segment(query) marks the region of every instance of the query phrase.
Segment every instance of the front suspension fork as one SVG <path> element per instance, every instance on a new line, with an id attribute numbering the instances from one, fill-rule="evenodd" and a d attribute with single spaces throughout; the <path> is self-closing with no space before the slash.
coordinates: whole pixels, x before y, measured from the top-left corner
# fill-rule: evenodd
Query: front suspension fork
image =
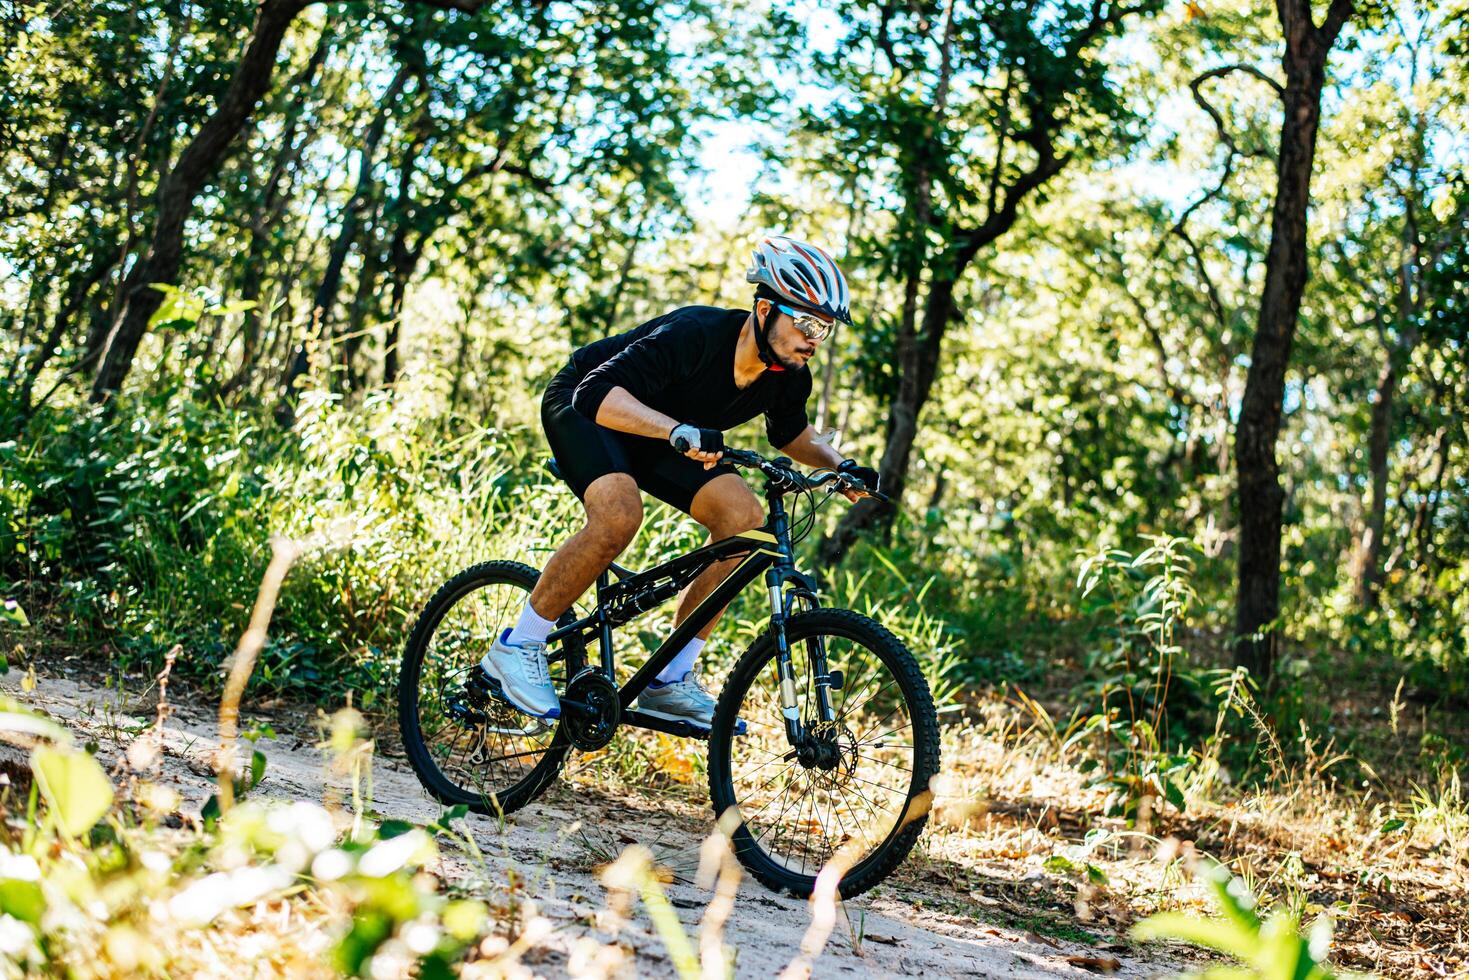
<path id="1" fill-rule="evenodd" d="M 815 596 L 809 592 L 794 590 L 784 594 L 781 581 L 772 581 L 769 585 L 771 608 L 771 628 L 776 645 L 777 655 L 775 661 L 783 718 L 789 743 L 794 747 L 805 743 L 807 735 L 803 726 L 796 694 L 796 681 L 793 660 L 785 627 L 790 606 L 799 600 L 808 610 L 818 605 Z M 810 671 L 813 675 L 818 721 L 828 723 L 835 718 L 830 696 L 831 681 L 823 638 L 815 637 L 806 640 Z"/>

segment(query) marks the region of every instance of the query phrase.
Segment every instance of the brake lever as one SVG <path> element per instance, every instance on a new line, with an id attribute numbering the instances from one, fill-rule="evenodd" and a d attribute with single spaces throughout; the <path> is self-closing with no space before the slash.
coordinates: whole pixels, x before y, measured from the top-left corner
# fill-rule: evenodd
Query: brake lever
<path id="1" fill-rule="evenodd" d="M 848 490 L 853 490 L 864 496 L 873 498 L 884 504 L 890 504 L 892 501 L 890 497 L 878 490 L 867 488 L 859 483 L 855 483 L 844 477 L 840 481 L 832 484 L 831 492 L 842 492 Z"/>
<path id="2" fill-rule="evenodd" d="M 864 497 L 870 497 L 885 504 L 892 504 L 893 498 L 881 491 L 874 491 L 843 476 L 841 478 L 833 481 L 827 487 L 828 494 L 845 494 L 849 491 L 854 491 Z"/>

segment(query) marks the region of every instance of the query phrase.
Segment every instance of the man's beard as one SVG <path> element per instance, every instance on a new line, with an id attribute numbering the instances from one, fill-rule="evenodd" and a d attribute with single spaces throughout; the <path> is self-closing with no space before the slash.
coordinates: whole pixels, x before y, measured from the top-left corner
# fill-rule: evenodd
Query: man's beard
<path id="1" fill-rule="evenodd" d="M 779 351 L 772 348 L 772 352 L 776 361 L 784 370 L 794 372 L 802 370 L 806 362 L 802 360 L 794 353 L 788 356 L 783 354 Z"/>

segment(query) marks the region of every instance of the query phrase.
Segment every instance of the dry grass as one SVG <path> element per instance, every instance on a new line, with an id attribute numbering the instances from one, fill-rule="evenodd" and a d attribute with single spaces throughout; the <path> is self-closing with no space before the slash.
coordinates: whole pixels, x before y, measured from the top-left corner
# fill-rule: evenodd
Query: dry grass
<path id="1" fill-rule="evenodd" d="M 1271 907 L 1284 906 L 1308 919 L 1326 913 L 1336 926 L 1333 960 L 1342 967 L 1404 977 L 1452 976 L 1469 973 L 1469 801 L 1452 770 L 1430 788 L 1411 789 L 1392 801 L 1381 790 L 1352 792 L 1331 777 L 1332 759 L 1307 750 L 1305 762 L 1290 767 L 1281 761 L 1268 790 L 1234 791 L 1218 784 L 1190 792 L 1186 812 L 1154 812 L 1146 832 L 1102 815 L 1104 792 L 1089 785 L 1052 733 L 1023 703 L 993 699 L 976 706 L 969 725 L 948 728 L 944 746 L 945 770 L 921 857 L 899 872 L 892 884 L 894 902 L 916 903 L 953 916 L 1020 926 L 1109 948 L 1125 945 L 1127 928 L 1142 918 L 1165 909 L 1208 911 L 1207 890 L 1188 876 L 1192 855 L 1207 854 L 1228 865 Z"/>
<path id="2" fill-rule="evenodd" d="M 946 728 L 942 775 L 928 831 L 911 860 L 877 891 L 873 911 L 892 911 L 936 931 L 1005 928 L 1093 945 L 1103 965 L 1111 952 L 1133 951 L 1126 930 L 1141 918 L 1166 908 L 1207 911 L 1206 890 L 1188 875 L 1189 855 L 1204 852 L 1230 865 L 1271 905 L 1330 915 L 1336 928 L 1335 963 L 1390 976 L 1451 976 L 1469 967 L 1465 910 L 1469 895 L 1469 809 L 1454 781 L 1396 800 L 1344 789 L 1320 755 L 1278 775 L 1274 791 L 1190 793 L 1186 814 L 1156 813 L 1148 834 L 1101 815 L 1104 793 L 1088 784 L 1052 734 L 1023 704 L 994 699 L 976 705 L 967 722 Z M 596 815 L 596 824 L 567 830 L 585 854 L 569 868 L 548 862 L 528 879 L 489 872 L 472 846 L 442 838 L 443 861 L 481 863 L 480 884 L 471 890 L 489 906 L 485 929 L 462 960 L 465 976 L 527 976 L 548 971 L 612 977 L 636 970 L 647 951 L 625 937 L 635 901 L 651 909 L 663 884 L 698 880 L 721 896 L 683 937 L 696 975 L 715 976 L 732 953 L 722 942 L 723 898 L 740 890 L 740 874 L 719 834 L 704 840 L 692 830 L 709 826 L 699 747 L 640 734 L 619 739 L 620 751 L 576 758 L 565 782 L 550 791 L 547 802 Z M 309 878 L 187 930 L 154 911 L 212 866 L 195 856 L 210 838 L 133 804 L 120 812 L 130 854 L 161 854 L 176 871 L 98 933 L 93 943 L 71 945 L 78 975 L 223 975 L 231 964 L 251 962 L 260 976 L 328 976 L 328 955 L 359 908 L 351 894 Z M 612 868 L 608 893 L 581 899 L 582 921 L 571 931 L 537 906 L 535 891 L 564 872 Z M 807 971 L 834 932 L 861 946 L 861 918 L 831 902 L 813 905 L 809 943 L 790 967 L 793 977 Z M 431 863 L 424 868 L 431 889 L 465 892 L 457 871 Z M 413 961 L 390 948 L 373 967 L 378 976 L 408 975 Z M 345 834 L 362 815 L 345 797 L 336 821 Z M 136 799 L 149 784 L 116 771 Z M 639 783 L 656 767 L 663 769 L 658 790 Z M 659 932 L 666 943 L 679 944 L 666 918 Z M 1405 823 L 1384 833 L 1389 819 Z M 10 776 L 20 789 L 24 772 Z"/>

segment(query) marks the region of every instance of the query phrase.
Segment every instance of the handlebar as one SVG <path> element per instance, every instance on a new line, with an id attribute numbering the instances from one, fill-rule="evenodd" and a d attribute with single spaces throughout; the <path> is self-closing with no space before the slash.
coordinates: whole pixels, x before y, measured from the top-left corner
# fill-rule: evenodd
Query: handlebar
<path id="1" fill-rule="evenodd" d="M 793 468 L 793 463 L 787 456 L 769 459 L 753 451 L 726 447 L 721 452 L 720 459 L 737 467 L 760 470 L 768 478 L 780 486 L 790 490 L 816 490 L 829 485 L 831 491 L 842 491 L 851 490 L 878 500 L 883 503 L 892 503 L 891 498 L 880 491 L 869 488 L 846 474 L 831 470 L 823 471 L 820 477 L 808 477 Z M 686 453 L 691 447 L 687 439 L 679 438 L 673 442 L 673 448 L 680 453 Z"/>

